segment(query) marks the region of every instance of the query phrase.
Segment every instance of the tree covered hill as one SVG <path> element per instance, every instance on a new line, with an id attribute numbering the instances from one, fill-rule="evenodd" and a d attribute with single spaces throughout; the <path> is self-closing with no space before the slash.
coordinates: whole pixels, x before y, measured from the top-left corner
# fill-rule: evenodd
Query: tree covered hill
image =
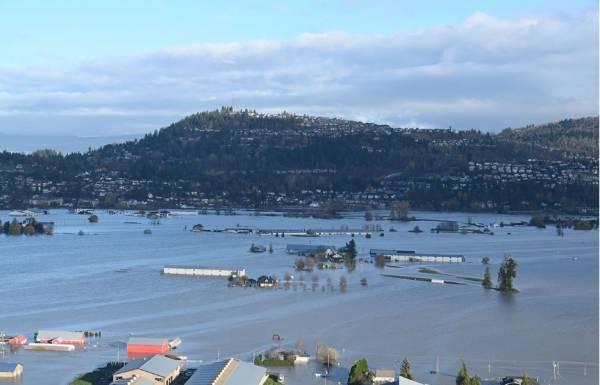
<path id="1" fill-rule="evenodd" d="M 576 119 L 567 119 L 555 122 L 538 125 L 530 125 L 523 128 L 515 129 L 506 129 L 498 135 L 500 139 L 505 140 L 531 144 L 552 150 L 567 152 L 592 157 L 597 157 L 598 153 L 599 137 L 599 132 L 598 117 L 587 117 Z"/>
<path id="2" fill-rule="evenodd" d="M 216 111 L 197 113 L 136 140 L 106 146 L 80 154 L 61 155 L 51 151 L 41 151 L 28 155 L 3 152 L 0 156 L 0 193 L 5 193 L 5 206 L 25 206 L 34 199 L 59 196 L 67 201 L 90 200 L 109 206 L 117 202 L 131 201 L 142 202 L 155 201 L 157 196 L 173 204 L 194 204 L 217 201 L 247 206 L 300 205 L 323 200 L 336 200 L 346 203 L 363 203 L 382 204 L 401 199 L 410 199 L 414 206 L 431 209 L 476 209 L 495 210 L 502 207 L 521 209 L 560 205 L 576 208 L 597 206 L 597 154 L 590 152 L 583 133 L 578 141 L 581 145 L 567 152 L 555 150 L 554 143 L 564 143 L 578 132 L 587 133 L 593 122 L 588 118 L 546 129 L 534 128 L 506 131 L 498 135 L 473 131 L 407 129 L 345 120 L 287 114 L 267 115 L 246 110 L 238 111 L 225 107 Z M 531 145 L 535 137 L 540 136 L 540 145 Z"/>
<path id="3" fill-rule="evenodd" d="M 122 144 L 108 145 L 84 155 L 93 164 L 115 167 L 133 177 L 148 178 L 156 175 L 168 179 L 221 175 L 225 173 L 243 174 L 303 169 L 334 170 L 353 179 L 375 178 L 398 172 L 413 176 L 449 172 L 465 169 L 469 160 L 485 161 L 521 162 L 531 158 L 553 160 L 561 160 L 565 155 L 554 151 L 554 147 L 545 144 L 551 141 L 562 143 L 579 138 L 571 132 L 578 132 L 576 123 L 554 129 L 551 134 L 541 127 L 514 130 L 514 136 L 506 140 L 507 132 L 495 135 L 472 131 L 397 129 L 388 126 L 334 119 L 289 115 L 261 115 L 246 111 L 236 112 L 226 108 L 219 111 L 198 113 L 137 140 Z M 588 155 L 591 144 L 586 144 L 585 149 L 570 148 L 570 152 L 579 155 Z M 540 138 L 540 146 L 530 146 L 537 134 Z M 580 131 L 589 132 L 585 125 Z M 592 119 L 583 119 L 586 124 Z"/>

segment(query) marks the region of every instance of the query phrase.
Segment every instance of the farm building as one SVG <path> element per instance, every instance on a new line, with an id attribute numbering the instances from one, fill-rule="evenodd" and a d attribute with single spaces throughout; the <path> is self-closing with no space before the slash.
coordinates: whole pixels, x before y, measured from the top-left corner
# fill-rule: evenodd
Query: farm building
<path id="1" fill-rule="evenodd" d="M 231 276 L 236 277 L 242 277 L 247 275 L 245 269 L 228 269 L 207 267 L 189 266 L 176 266 L 168 265 L 163 268 L 163 274 L 184 275 L 198 276 L 213 277 L 225 277 L 227 278 Z"/>
<path id="2" fill-rule="evenodd" d="M 406 262 L 429 263 L 462 263 L 466 261 L 463 255 L 436 254 L 416 253 L 415 251 L 407 250 L 397 250 L 375 249 L 370 249 L 370 255 L 372 256 L 383 255 L 387 261 L 394 262 Z"/>
<path id="3" fill-rule="evenodd" d="M 403 250 L 383 249 L 370 249 L 369 253 L 373 257 L 377 255 L 395 255 L 404 254 L 413 255 L 417 253 L 413 250 Z"/>
<path id="4" fill-rule="evenodd" d="M 395 370 L 391 369 L 378 369 L 375 371 L 375 375 L 372 380 L 374 384 L 384 384 L 392 382 L 394 382 L 396 374 L 395 375 Z"/>
<path id="5" fill-rule="evenodd" d="M 8 344 L 14 346 L 23 345 L 27 343 L 27 337 L 22 335 L 16 335 L 18 336 L 13 336 L 8 339 Z"/>
<path id="6" fill-rule="evenodd" d="M 254 230 L 252 228 L 246 227 L 237 227 L 233 228 L 225 228 L 223 231 L 223 232 L 239 234 L 249 234 L 253 233 Z"/>
<path id="7" fill-rule="evenodd" d="M 130 378 L 126 378 L 113 381 L 108 385 L 153 385 L 153 382 L 149 380 L 137 377 L 132 377 Z"/>
<path id="8" fill-rule="evenodd" d="M 23 366 L 21 364 L 15 363 L 8 363 L 0 362 L 0 378 L 14 378 L 22 374 L 23 370 Z"/>
<path id="9" fill-rule="evenodd" d="M 22 335 L 12 336 L 7 336 L 3 335 L 0 331 L 0 345 L 8 344 L 9 345 L 14 346 L 18 346 L 23 345 L 27 343 L 27 337 Z"/>
<path id="10" fill-rule="evenodd" d="M 265 275 L 261 276 L 257 279 L 257 286 L 262 288 L 267 287 L 274 287 L 277 283 L 277 282 L 274 277 L 268 276 L 263 276 Z"/>
<path id="11" fill-rule="evenodd" d="M 41 330 L 36 333 L 35 341 L 39 343 L 65 344 L 80 345 L 85 345 L 86 338 L 84 332 L 61 331 L 53 330 Z"/>
<path id="12" fill-rule="evenodd" d="M 398 385 L 423 385 L 422 383 L 399 376 L 398 379 Z"/>
<path id="13" fill-rule="evenodd" d="M 186 385 L 211 385 L 215 384 L 222 385 L 261 385 L 265 383 L 268 377 L 265 368 L 248 363 L 235 359 L 228 359 L 203 365 L 199 367 L 186 383 Z"/>
<path id="14" fill-rule="evenodd" d="M 132 360 L 123 367 L 113 374 L 113 383 L 117 381 L 122 381 L 126 384 L 129 379 L 138 378 L 145 381 L 144 385 L 169 385 L 178 377 L 182 368 L 183 362 L 159 355 L 155 355 L 150 358 Z"/>
<path id="15" fill-rule="evenodd" d="M 465 262 L 464 256 L 460 255 L 429 254 L 395 254 L 393 255 L 384 255 L 386 260 L 393 262 L 406 262 L 429 263 L 461 263 Z"/>
<path id="16" fill-rule="evenodd" d="M 170 350 L 169 345 L 167 338 L 156 338 L 134 337 L 130 337 L 127 343 L 127 351 L 128 355 L 133 356 L 146 356 L 156 354 L 165 354 Z"/>
<path id="17" fill-rule="evenodd" d="M 301 256 L 304 255 L 316 253 L 322 253 L 328 250 L 336 251 L 336 246 L 318 245 L 294 244 L 289 244 L 285 247 L 288 254 L 296 254 Z"/>

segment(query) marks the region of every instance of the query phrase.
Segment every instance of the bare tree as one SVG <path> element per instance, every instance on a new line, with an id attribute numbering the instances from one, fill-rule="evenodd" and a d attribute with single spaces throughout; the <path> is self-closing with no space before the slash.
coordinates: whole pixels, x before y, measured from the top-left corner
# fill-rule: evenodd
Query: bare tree
<path id="1" fill-rule="evenodd" d="M 295 346 L 296 350 L 298 353 L 302 353 L 305 352 L 305 348 L 303 339 L 300 337 L 299 336 L 296 340 L 296 344 Z"/>
<path id="2" fill-rule="evenodd" d="M 304 259 L 299 257 L 299 258 L 296 259 L 294 265 L 295 269 L 300 271 L 305 269 L 305 263 Z"/>
<path id="3" fill-rule="evenodd" d="M 315 291 L 319 284 L 319 278 L 318 274 L 314 273 L 313 273 L 311 278 L 312 282 L 312 290 Z"/>
<path id="4" fill-rule="evenodd" d="M 338 361 L 339 357 L 338 351 L 331 347 L 319 340 L 318 339 L 316 347 L 316 356 L 318 361 L 324 365 L 331 366 L 335 365 Z"/>
<path id="5" fill-rule="evenodd" d="M 342 275 L 340 278 L 339 285 L 341 293 L 342 292 L 346 292 L 348 284 L 347 279 L 345 275 Z"/>
<path id="6" fill-rule="evenodd" d="M 410 205 L 408 201 L 401 201 L 393 205 L 390 215 L 392 220 L 404 220 L 408 219 L 408 213 L 410 209 Z"/>
<path id="7" fill-rule="evenodd" d="M 314 267 L 315 261 L 314 257 L 310 256 L 309 256 L 305 258 L 305 270 L 309 271 L 313 271 Z"/>
<path id="8" fill-rule="evenodd" d="M 385 261 L 386 263 L 385 256 L 382 254 L 377 254 L 374 259 L 375 259 L 375 266 L 379 268 L 384 268 L 385 266 Z"/>

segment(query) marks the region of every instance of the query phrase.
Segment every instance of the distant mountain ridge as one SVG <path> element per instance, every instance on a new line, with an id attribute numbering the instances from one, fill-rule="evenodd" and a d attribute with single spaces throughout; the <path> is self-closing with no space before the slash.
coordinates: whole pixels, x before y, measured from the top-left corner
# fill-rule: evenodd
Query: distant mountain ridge
<path id="1" fill-rule="evenodd" d="M 91 148 L 97 148 L 110 143 L 119 143 L 134 139 L 137 135 L 100 136 L 98 137 L 82 137 L 71 135 L 44 135 L 0 133 L 0 151 L 27 153 L 31 153 L 37 150 L 44 149 L 51 149 L 65 154 L 75 152 L 84 152 Z"/>

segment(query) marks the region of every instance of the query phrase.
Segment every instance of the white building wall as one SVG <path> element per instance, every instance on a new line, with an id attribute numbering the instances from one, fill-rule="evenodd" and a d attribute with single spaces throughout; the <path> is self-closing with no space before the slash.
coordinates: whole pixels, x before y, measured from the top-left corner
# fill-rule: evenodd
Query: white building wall
<path id="1" fill-rule="evenodd" d="M 234 274 L 241 276 L 247 275 L 245 269 L 237 270 L 228 269 L 208 268 L 195 268 L 173 267 L 163 267 L 163 274 L 187 275 L 196 276 L 221 277 L 228 277 Z"/>

